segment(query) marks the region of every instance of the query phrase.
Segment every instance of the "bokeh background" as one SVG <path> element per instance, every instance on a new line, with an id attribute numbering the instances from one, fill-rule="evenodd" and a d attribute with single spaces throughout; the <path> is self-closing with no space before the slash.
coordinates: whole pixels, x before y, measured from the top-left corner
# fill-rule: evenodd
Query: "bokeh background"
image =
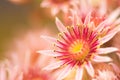
<path id="1" fill-rule="evenodd" d="M 8 50 L 12 47 L 14 48 L 14 46 L 12 46 L 12 43 L 14 39 L 21 36 L 26 34 L 27 31 L 32 30 L 39 30 L 47 28 L 49 31 L 53 33 L 53 34 L 57 32 L 57 30 L 56 26 L 54 22 L 55 20 L 51 15 L 49 9 L 45 9 L 40 7 L 41 0 L 0 0 L 0 59 L 3 59 L 6 52 Z"/>

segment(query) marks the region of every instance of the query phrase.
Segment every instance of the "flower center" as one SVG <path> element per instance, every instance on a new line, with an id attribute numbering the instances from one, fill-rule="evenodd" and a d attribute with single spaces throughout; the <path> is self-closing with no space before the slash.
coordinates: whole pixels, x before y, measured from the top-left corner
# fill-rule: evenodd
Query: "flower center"
<path id="1" fill-rule="evenodd" d="M 76 41 L 72 44 L 70 45 L 69 52 L 76 53 L 81 52 L 81 50 L 83 46 L 83 45 L 79 40 L 77 41 Z"/>
<path id="2" fill-rule="evenodd" d="M 84 60 L 89 53 L 90 49 L 89 51 L 89 45 L 85 42 L 77 40 L 78 41 L 76 41 L 72 44 L 70 45 L 69 52 L 70 53 L 72 54 L 72 58 L 74 58 L 76 60 L 80 60 L 78 61 Z"/>

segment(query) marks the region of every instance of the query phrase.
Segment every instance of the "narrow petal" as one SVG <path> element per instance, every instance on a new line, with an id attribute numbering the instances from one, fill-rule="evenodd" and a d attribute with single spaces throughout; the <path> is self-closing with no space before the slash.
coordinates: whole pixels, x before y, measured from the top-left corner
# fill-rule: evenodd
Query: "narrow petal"
<path id="1" fill-rule="evenodd" d="M 107 24 L 110 24 L 115 21 L 115 19 L 119 16 L 120 12 L 120 8 L 117 8 L 116 10 L 111 13 L 107 20 L 108 21 Z"/>
<path id="2" fill-rule="evenodd" d="M 120 24 L 120 18 L 118 18 L 114 23 L 114 25 L 116 25 Z"/>
<path id="3" fill-rule="evenodd" d="M 102 16 L 106 14 L 107 10 L 107 4 L 106 0 L 101 0 L 100 5 L 99 12 L 100 16 Z"/>
<path id="4" fill-rule="evenodd" d="M 113 52 L 118 51 L 118 49 L 114 47 L 109 47 L 107 48 L 99 48 L 97 51 L 98 54 L 105 54 Z"/>
<path id="5" fill-rule="evenodd" d="M 92 65 L 91 62 L 88 62 L 85 66 L 86 69 L 89 75 L 92 77 L 94 76 L 94 70 Z"/>
<path id="6" fill-rule="evenodd" d="M 95 29 L 98 33 L 101 32 L 103 30 L 107 22 L 107 20 L 106 20 L 102 22 L 95 28 L 97 29 Z"/>
<path id="7" fill-rule="evenodd" d="M 51 70 L 59 68 L 60 66 L 64 64 L 62 61 L 58 61 L 60 62 L 53 63 L 49 65 L 42 69 L 45 70 Z"/>
<path id="8" fill-rule="evenodd" d="M 17 73 L 18 73 L 20 68 L 19 67 L 18 65 L 14 65 L 11 70 L 9 74 L 12 76 L 9 76 L 9 80 L 14 80 L 15 78 L 16 75 L 17 77 L 18 78 L 19 77 Z M 27 66 L 27 68 L 28 68 L 28 67 Z M 25 70 L 26 70 L 26 69 L 25 68 Z M 18 79 L 17 79 L 17 80 L 18 80 Z"/>
<path id="9" fill-rule="evenodd" d="M 113 63 L 109 63 L 109 66 L 110 64 L 113 68 L 115 72 L 116 71 L 120 72 L 120 68 L 115 64 Z"/>
<path id="10" fill-rule="evenodd" d="M 71 19 L 73 23 L 71 24 L 76 28 L 77 28 L 76 24 L 82 24 L 83 23 L 81 19 L 78 17 L 77 12 L 71 9 L 70 11 L 71 11 L 73 18 Z M 71 16 L 70 15 L 70 17 L 71 17 Z"/>
<path id="11" fill-rule="evenodd" d="M 90 9 L 90 5 L 89 4 L 88 5 L 86 0 L 80 0 L 80 5 L 81 11 L 83 14 L 87 14 L 88 10 Z M 87 6 L 89 5 L 89 7 Z"/>
<path id="12" fill-rule="evenodd" d="M 94 56 L 93 61 L 98 62 L 109 62 L 113 60 L 109 57 L 105 56 L 96 56 L 98 55 Z"/>
<path id="13" fill-rule="evenodd" d="M 63 31 L 67 32 L 67 29 L 66 28 L 58 18 L 56 16 L 56 23 L 57 27 L 60 32 L 65 32 Z"/>
<path id="14" fill-rule="evenodd" d="M 4 64 L 0 64 L 0 80 L 6 80 L 6 76 L 7 78 L 6 73 L 6 69 L 4 68 Z"/>
<path id="15" fill-rule="evenodd" d="M 61 54 L 54 52 L 54 50 L 41 50 L 36 52 L 44 55 L 56 57 L 56 56 L 60 56 Z"/>
<path id="16" fill-rule="evenodd" d="M 85 19 L 84 24 L 88 24 L 90 21 L 91 16 L 91 12 L 89 12 Z"/>
<path id="17" fill-rule="evenodd" d="M 51 43 L 52 41 L 52 43 L 58 41 L 54 38 L 49 36 L 42 36 L 44 35 L 40 36 L 42 38 Z"/>
<path id="18" fill-rule="evenodd" d="M 24 70 L 27 70 L 30 64 L 30 60 L 31 54 L 29 50 L 27 50 L 25 54 L 24 60 L 25 58 L 24 62 L 24 66 L 26 69 Z"/>
<path id="19" fill-rule="evenodd" d="M 96 27 L 93 21 L 89 23 L 90 25 L 91 26 L 87 26 L 92 29 L 93 29 L 97 28 Z"/>
<path id="20" fill-rule="evenodd" d="M 65 78 L 71 71 L 72 70 L 72 66 L 71 65 L 67 65 L 67 67 L 65 67 L 58 77 L 57 80 L 61 80 Z"/>
<path id="21" fill-rule="evenodd" d="M 79 67 L 77 70 L 75 78 L 75 80 L 82 80 L 83 70 L 83 68 Z"/>
<path id="22" fill-rule="evenodd" d="M 101 44 L 103 44 L 108 41 L 112 38 L 113 38 L 113 35 L 114 37 L 116 33 L 120 31 L 120 25 L 118 26 L 112 30 L 105 36 L 99 40 Z"/>

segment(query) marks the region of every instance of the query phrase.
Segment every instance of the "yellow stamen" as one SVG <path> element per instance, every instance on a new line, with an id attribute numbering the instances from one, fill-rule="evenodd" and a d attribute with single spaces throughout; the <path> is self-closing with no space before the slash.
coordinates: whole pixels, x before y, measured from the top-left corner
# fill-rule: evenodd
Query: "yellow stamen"
<path id="1" fill-rule="evenodd" d="M 75 53 L 80 52 L 82 48 L 82 44 L 78 44 L 74 45 L 74 47 L 72 48 L 72 52 Z"/>
<path id="2" fill-rule="evenodd" d="M 72 44 L 71 45 L 70 49 L 69 47 L 70 52 L 75 53 L 76 53 L 80 52 L 83 46 L 83 44 L 79 41 L 77 41 Z"/>

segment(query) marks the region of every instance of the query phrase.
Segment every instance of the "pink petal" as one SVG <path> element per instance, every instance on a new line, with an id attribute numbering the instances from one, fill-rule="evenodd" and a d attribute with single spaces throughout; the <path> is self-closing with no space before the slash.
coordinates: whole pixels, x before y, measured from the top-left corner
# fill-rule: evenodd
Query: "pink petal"
<path id="1" fill-rule="evenodd" d="M 92 77 L 94 76 L 94 70 L 92 65 L 91 62 L 88 62 L 85 66 L 86 69 L 89 75 Z"/>
<path id="2" fill-rule="evenodd" d="M 120 25 L 116 27 L 112 30 L 105 36 L 99 40 L 101 44 L 103 44 L 108 41 L 112 38 L 113 38 L 113 35 L 114 37 L 116 33 L 120 31 Z"/>
<path id="3" fill-rule="evenodd" d="M 100 5 L 99 11 L 100 15 L 101 16 L 105 15 L 107 11 L 107 4 L 106 0 L 101 0 Z"/>
<path id="4" fill-rule="evenodd" d="M 36 61 L 34 66 L 36 66 L 40 67 L 38 66 L 43 67 L 47 65 L 42 63 L 45 61 L 49 61 L 50 59 L 48 58 L 52 58 L 44 55 L 42 55 L 38 57 L 37 61 Z"/>
<path id="5" fill-rule="evenodd" d="M 99 48 L 97 51 L 98 54 L 105 54 L 113 52 L 118 51 L 118 49 L 114 47 L 109 47 L 107 48 Z"/>
<path id="6" fill-rule="evenodd" d="M 89 12 L 86 17 L 84 23 L 84 24 L 88 24 L 90 22 L 91 16 L 91 12 Z"/>
<path id="7" fill-rule="evenodd" d="M 40 5 L 42 7 L 49 7 L 50 5 L 51 4 L 47 1 L 43 1 Z"/>
<path id="8" fill-rule="evenodd" d="M 77 12 L 71 9 L 70 11 L 71 11 L 73 18 L 70 20 L 74 20 L 72 21 L 73 23 L 72 24 L 75 28 L 76 29 L 77 28 L 77 24 L 82 24 L 83 22 L 82 21 L 77 14 Z M 70 17 L 71 19 L 71 16 Z"/>
<path id="9" fill-rule="evenodd" d="M 107 20 L 104 21 L 97 26 L 95 30 L 98 32 L 101 32 L 105 26 L 107 22 Z"/>
<path id="10" fill-rule="evenodd" d="M 87 27 L 90 27 L 88 28 L 95 29 L 95 25 L 94 22 L 90 22 L 89 24 L 91 25 Z"/>
<path id="11" fill-rule="evenodd" d="M 75 80 L 82 80 L 83 70 L 82 66 L 81 68 L 80 66 L 77 70 L 75 78 Z"/>
<path id="12" fill-rule="evenodd" d="M 88 3 L 87 5 L 87 1 L 85 0 L 80 0 L 80 5 L 81 13 L 86 14 L 87 14 L 87 11 L 88 13 L 90 9 L 90 5 Z M 89 5 L 89 7 L 87 6 Z"/>
<path id="13" fill-rule="evenodd" d="M 48 36 L 42 36 L 44 35 L 40 36 L 42 38 L 51 43 L 52 42 L 53 43 L 57 41 L 55 38 Z"/>
<path id="14" fill-rule="evenodd" d="M 119 25 L 120 23 L 120 18 L 118 18 L 114 23 L 114 25 Z"/>
<path id="15" fill-rule="evenodd" d="M 44 55 L 56 57 L 56 56 L 60 56 L 62 55 L 53 51 L 55 50 L 41 50 L 36 52 Z"/>
<path id="16" fill-rule="evenodd" d="M 23 80 L 23 73 L 21 72 L 17 79 L 18 80 Z"/>
<path id="17" fill-rule="evenodd" d="M 65 63 L 61 62 L 63 61 L 59 61 L 55 63 L 53 63 L 49 65 L 42 69 L 45 70 L 52 70 L 58 68 Z"/>
<path id="18" fill-rule="evenodd" d="M 6 75 L 6 69 L 3 67 L 5 67 L 4 64 L 0 64 L 0 80 L 6 80 L 7 75 L 6 77 L 7 73 Z"/>
<path id="19" fill-rule="evenodd" d="M 113 60 L 109 57 L 105 56 L 96 56 L 98 55 L 94 56 L 93 61 L 98 62 L 109 62 Z"/>
<path id="20" fill-rule="evenodd" d="M 53 17 L 54 16 L 59 12 L 59 8 L 55 7 L 51 7 L 51 12 Z"/>
<path id="21" fill-rule="evenodd" d="M 67 29 L 66 28 L 58 18 L 56 16 L 56 23 L 57 27 L 60 32 L 67 32 Z"/>
<path id="22" fill-rule="evenodd" d="M 120 53 L 116 53 L 118 56 L 120 60 Z"/>
<path id="23" fill-rule="evenodd" d="M 26 68 L 25 70 L 27 70 L 27 68 L 28 68 L 30 64 L 30 60 L 31 54 L 29 50 L 27 50 L 25 54 L 24 60 L 25 58 L 24 62 L 25 60 L 24 65 L 25 69 Z"/>
<path id="24" fill-rule="evenodd" d="M 118 8 L 110 14 L 107 20 L 107 24 L 109 24 L 113 23 L 118 16 L 119 16 L 120 12 L 120 8 Z"/>
<path id="25" fill-rule="evenodd" d="M 12 67 L 13 68 L 9 70 L 11 70 L 9 74 L 10 74 L 9 78 L 11 79 L 8 80 L 14 80 L 17 75 L 18 78 L 18 74 L 16 73 L 19 73 L 19 67 L 20 66 L 16 65 Z M 28 67 L 27 66 L 27 68 L 28 68 Z"/>
<path id="26" fill-rule="evenodd" d="M 113 63 L 108 63 L 113 67 L 114 71 L 116 71 L 120 72 L 120 68 L 115 64 Z"/>
<path id="27" fill-rule="evenodd" d="M 69 12 L 68 11 L 68 6 L 66 5 L 63 6 L 62 5 L 60 9 L 65 13 Z"/>
<path id="28" fill-rule="evenodd" d="M 67 67 L 65 67 L 58 77 L 57 80 L 62 80 L 71 72 L 72 68 L 72 66 L 71 65 L 67 65 Z"/>

